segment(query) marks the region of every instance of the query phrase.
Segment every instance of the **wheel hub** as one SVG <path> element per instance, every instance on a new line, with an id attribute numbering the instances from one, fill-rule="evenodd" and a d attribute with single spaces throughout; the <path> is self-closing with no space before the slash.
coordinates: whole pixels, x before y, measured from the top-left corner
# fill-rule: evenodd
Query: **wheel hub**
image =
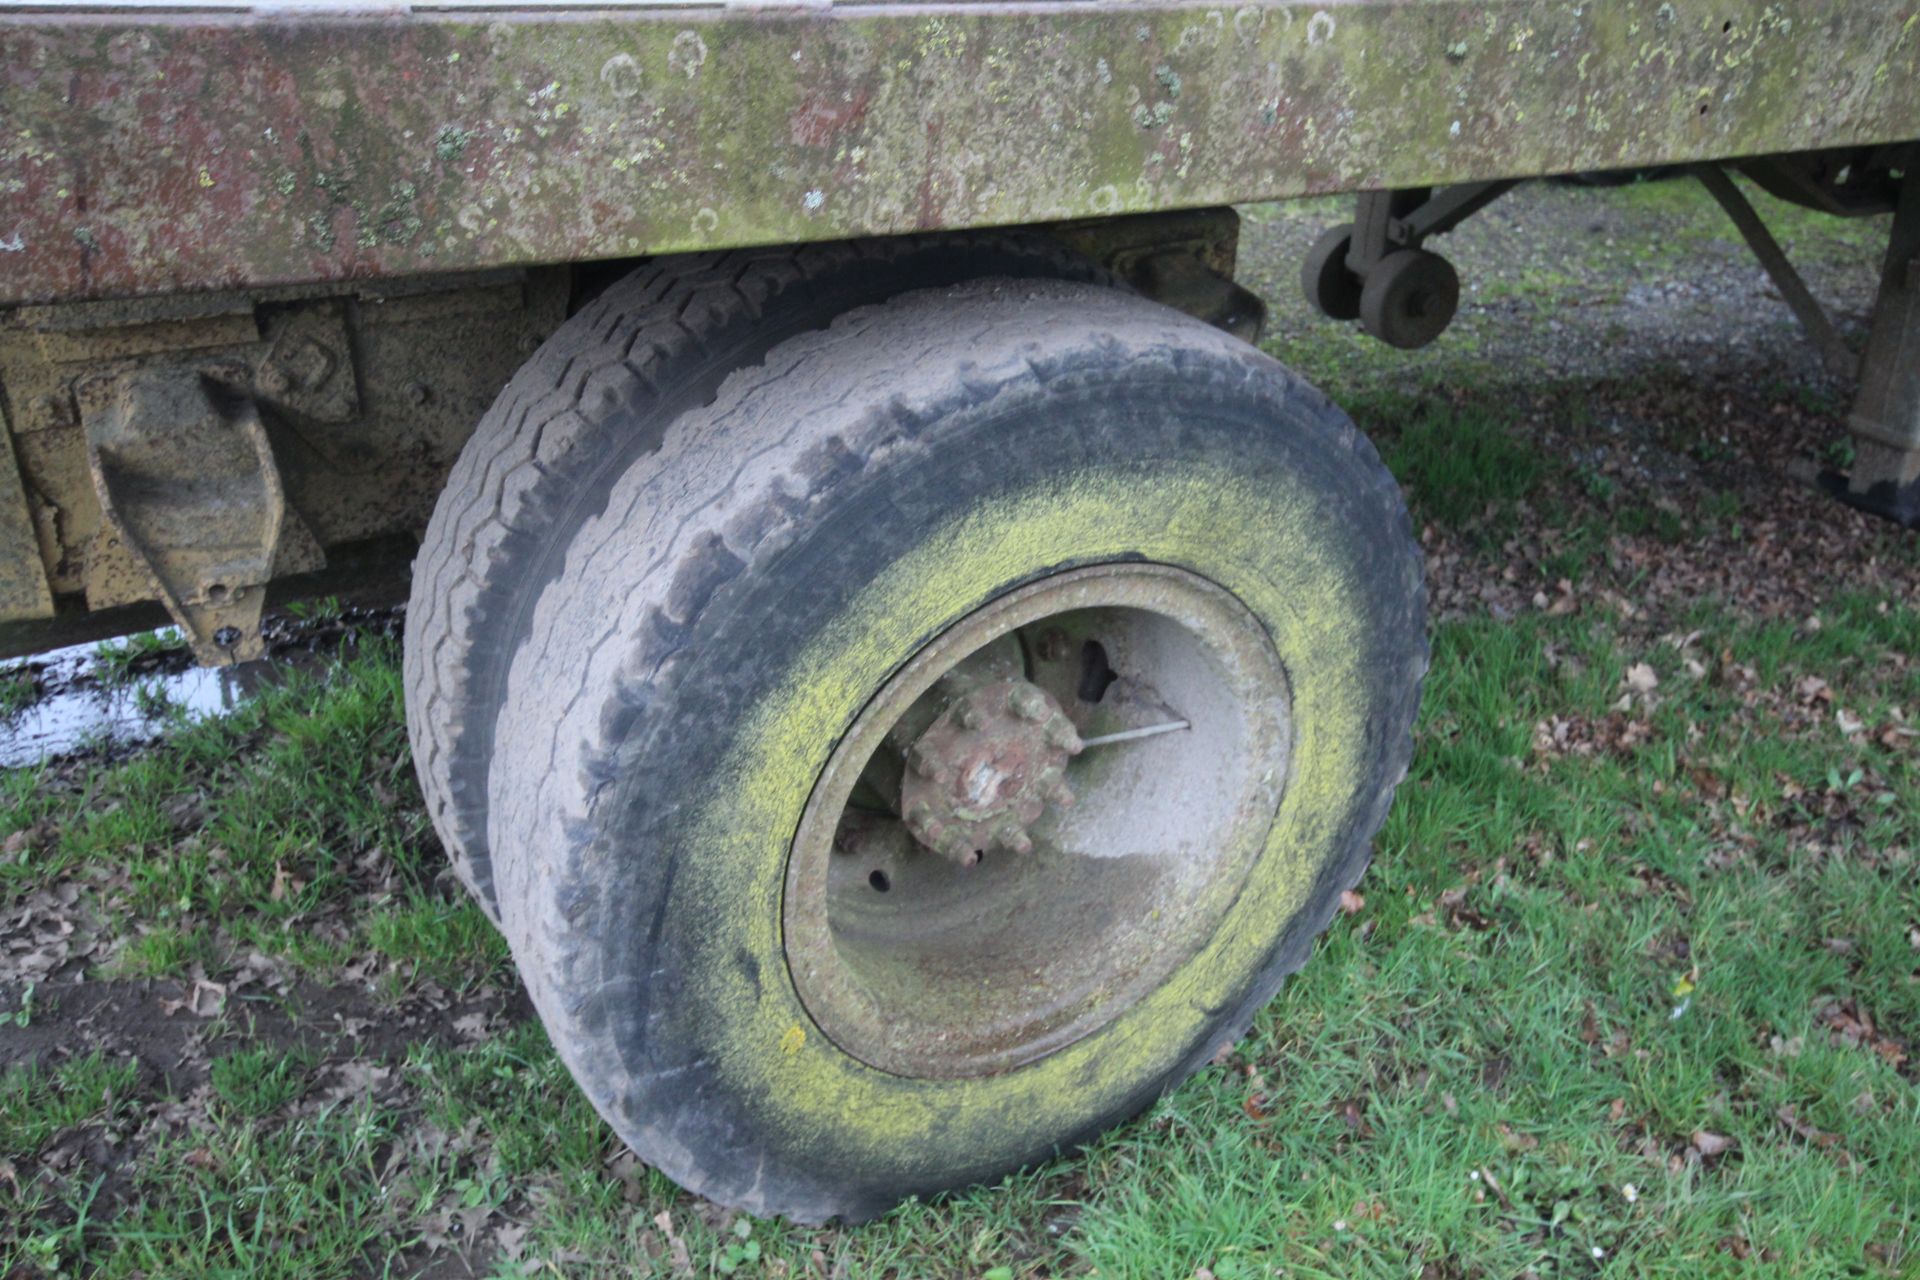
<path id="1" fill-rule="evenodd" d="M 1083 749 L 1076 727 L 1049 693 L 1030 681 L 1020 679 L 991 682 L 962 695 L 921 734 L 908 754 L 909 769 L 902 785 L 902 810 L 907 829 L 917 842 L 962 867 L 975 866 L 990 847 L 1025 855 L 1034 850 L 1030 830 L 1050 804 L 1069 808 L 1075 798 L 1064 777 L 1066 762 Z"/>
<path id="2" fill-rule="evenodd" d="M 1263 843 L 1288 775 L 1291 692 L 1267 632 L 1238 601 L 1207 580 L 1170 566 L 1130 562 L 1079 567 L 1019 587 L 956 621 L 884 682 L 836 744 L 792 839 L 781 928 L 790 975 L 815 1026 L 843 1050 L 878 1070 L 927 1079 L 989 1074 L 1037 1060 L 1107 1025 L 1200 951 L 1235 898 Z"/>

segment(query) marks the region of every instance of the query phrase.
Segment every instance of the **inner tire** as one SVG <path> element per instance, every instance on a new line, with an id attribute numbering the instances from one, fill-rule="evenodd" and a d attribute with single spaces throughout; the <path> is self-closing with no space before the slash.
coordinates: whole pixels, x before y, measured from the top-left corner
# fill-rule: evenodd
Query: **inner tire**
<path id="1" fill-rule="evenodd" d="M 1245 1031 L 1356 882 L 1407 759 L 1425 653 L 1422 565 L 1395 482 L 1342 413 L 1268 357 L 1171 309 L 1097 286 L 997 281 L 908 295 L 788 341 L 727 381 L 713 405 L 675 420 L 658 449 L 636 459 L 570 545 L 511 669 L 496 736 L 489 831 L 505 931 L 539 1014 L 586 1095 L 642 1158 L 691 1190 L 728 1205 L 805 1222 L 870 1216 L 909 1196 L 988 1179 L 1076 1144 L 1137 1112 Z M 800 829 L 841 744 L 895 678 L 996 607 L 1079 574 L 1145 568 L 1225 597 L 1222 617 L 1245 615 L 1284 668 L 1286 741 L 1247 763 L 1283 772 L 1230 894 L 1169 945 L 1181 952 L 1128 997 L 1015 1060 L 883 1054 L 838 1027 L 796 977 L 788 930 Z M 1095 693 L 1118 677 L 1089 662 Z"/>
<path id="2" fill-rule="evenodd" d="M 1032 232 L 980 232 L 695 254 L 657 259 L 610 286 L 557 330 L 510 381 L 465 446 L 436 505 L 415 564 L 404 644 L 406 719 L 426 806 L 457 877 L 498 923 L 487 835 L 487 775 L 507 665 L 526 637 L 532 605 L 580 527 L 602 510 L 612 485 L 637 459 L 658 447 L 668 421 L 711 400 L 723 379 L 792 335 L 824 327 L 841 313 L 906 292 L 986 276 L 1108 280 L 1104 272 L 1059 242 Z"/>

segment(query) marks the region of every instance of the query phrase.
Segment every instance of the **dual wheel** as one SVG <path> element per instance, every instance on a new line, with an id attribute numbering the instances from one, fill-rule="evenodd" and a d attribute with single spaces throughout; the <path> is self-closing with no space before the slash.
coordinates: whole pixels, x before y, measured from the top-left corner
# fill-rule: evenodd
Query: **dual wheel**
<path id="1" fill-rule="evenodd" d="M 640 1156 L 692 1190 L 757 1214 L 862 1219 L 904 1198 L 987 1179 L 1071 1146 L 1134 1114 L 1246 1029 L 1357 879 L 1405 761 L 1425 651 L 1420 563 L 1395 483 L 1343 414 L 1273 361 L 1228 335 L 1123 290 L 1038 236 L 884 242 L 671 261 L 645 268 L 574 317 L 516 378 L 478 430 L 433 519 L 416 573 L 406 652 L 410 728 L 430 808 L 462 876 L 503 928 L 534 1003 L 584 1093 Z"/>
<path id="2" fill-rule="evenodd" d="M 1375 338 L 1401 349 L 1415 349 L 1431 343 L 1447 328 L 1458 309 L 1460 279 L 1448 260 L 1424 248 L 1394 248 L 1369 266 L 1363 276 L 1354 272 L 1350 260 L 1354 230 L 1352 224 L 1343 224 L 1324 231 L 1310 249 L 1302 267 L 1302 287 L 1309 302 L 1330 319 L 1360 321 L 1363 329 Z"/>

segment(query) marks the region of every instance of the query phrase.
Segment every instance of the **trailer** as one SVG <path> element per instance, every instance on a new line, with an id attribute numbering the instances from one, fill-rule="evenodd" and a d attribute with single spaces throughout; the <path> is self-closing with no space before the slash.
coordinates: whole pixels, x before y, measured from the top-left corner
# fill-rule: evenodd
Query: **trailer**
<path id="1" fill-rule="evenodd" d="M 1436 239 L 1528 177 L 1686 165 L 1724 206 L 1833 370 L 1858 376 L 1852 472 L 1827 481 L 1839 500 L 1920 528 L 1920 10 L 1909 0 L 1349 0 L 648 4 L 0 5 L 0 648 L 8 655 L 169 619 L 210 664 L 258 656 L 263 609 L 412 564 L 404 657 L 409 734 L 432 820 L 458 876 L 506 936 L 533 1003 L 586 1097 L 644 1160 L 699 1194 L 760 1214 L 853 1219 L 1033 1162 L 1133 1115 L 1248 1027 L 1358 880 L 1407 761 L 1426 657 L 1422 563 L 1397 485 L 1341 410 L 1257 347 L 1264 305 L 1233 278 L 1239 201 L 1350 194 L 1354 212 L 1302 256 L 1302 288 L 1325 316 L 1412 351 L 1445 331 L 1461 288 Z M 1867 350 L 1851 352 L 1729 175 L 1833 216 L 1894 215 Z"/>

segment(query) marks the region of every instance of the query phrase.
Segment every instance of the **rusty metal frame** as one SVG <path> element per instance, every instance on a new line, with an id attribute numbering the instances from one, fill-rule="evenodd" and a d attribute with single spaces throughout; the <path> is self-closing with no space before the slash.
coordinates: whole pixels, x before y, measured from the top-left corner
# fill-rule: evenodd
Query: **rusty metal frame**
<path id="1" fill-rule="evenodd" d="M 1058 3 L 467 9 L 322 15 L 295 12 L 0 12 L 0 302 L 72 299 L 493 267 L 938 228 L 1027 223 L 1316 193 L 1417 187 L 1920 138 L 1920 40 L 1910 0 L 1504 0 L 1347 0 L 1317 4 Z"/>

